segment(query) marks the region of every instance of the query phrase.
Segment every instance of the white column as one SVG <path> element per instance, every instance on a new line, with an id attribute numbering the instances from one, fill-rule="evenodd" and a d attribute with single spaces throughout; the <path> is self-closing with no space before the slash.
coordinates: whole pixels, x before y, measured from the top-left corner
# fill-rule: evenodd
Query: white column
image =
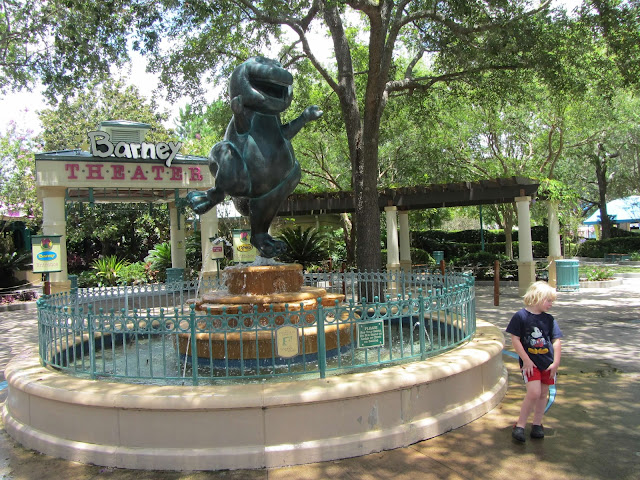
<path id="1" fill-rule="evenodd" d="M 410 272 L 412 263 L 411 259 L 410 248 L 409 214 L 408 210 L 401 210 L 398 212 L 399 218 L 399 225 L 400 229 L 399 231 L 400 253 L 400 264 L 402 269 Z"/>
<path id="2" fill-rule="evenodd" d="M 562 258 L 558 216 L 557 211 L 558 206 L 557 202 L 549 201 L 547 205 L 548 215 L 548 238 L 549 254 L 548 258 L 549 264 L 549 274 L 548 281 L 551 286 L 555 287 L 557 283 L 556 266 L 555 260 Z"/>
<path id="3" fill-rule="evenodd" d="M 43 206 L 43 235 L 60 235 L 61 272 L 50 273 L 51 294 L 69 290 L 70 284 L 68 279 L 67 260 L 66 237 L 65 200 L 66 189 L 62 187 L 41 188 L 39 193 L 42 198 Z"/>
<path id="4" fill-rule="evenodd" d="M 170 234 L 171 254 L 172 268 L 186 268 L 185 229 L 185 219 L 181 218 L 179 223 L 178 219 L 179 213 L 174 203 L 173 202 L 169 204 L 170 221 Z"/>
<path id="5" fill-rule="evenodd" d="M 387 234 L 387 270 L 398 269 L 400 264 L 399 255 L 398 233 L 397 224 L 397 207 L 393 206 L 385 207 Z"/>
<path id="6" fill-rule="evenodd" d="M 218 221 L 216 208 L 214 208 L 209 211 L 200 215 L 201 243 L 202 267 L 203 277 L 209 277 L 217 274 L 217 261 L 211 256 L 213 244 L 210 239 L 215 239 L 218 235 Z"/>
<path id="7" fill-rule="evenodd" d="M 533 259 L 531 235 L 531 224 L 529 207 L 530 205 L 530 196 L 515 197 L 517 209 L 518 221 L 518 234 L 519 256 L 518 260 L 519 282 L 519 293 L 522 297 L 530 285 L 535 282 L 535 263 Z"/>

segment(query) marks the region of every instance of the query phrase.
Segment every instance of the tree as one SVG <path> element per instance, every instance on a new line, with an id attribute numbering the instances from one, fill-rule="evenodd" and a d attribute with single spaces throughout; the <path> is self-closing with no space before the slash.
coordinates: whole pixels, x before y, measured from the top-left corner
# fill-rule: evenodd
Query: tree
<path id="1" fill-rule="evenodd" d="M 126 86 L 122 80 L 108 79 L 104 82 L 94 81 L 86 88 L 77 92 L 66 101 L 42 110 L 39 115 L 43 128 L 44 149 L 48 151 L 87 147 L 87 132 L 96 130 L 100 122 L 120 119 L 150 124 L 151 128 L 145 141 L 154 142 L 173 140 L 174 132 L 161 124 L 168 119 L 168 112 L 158 113 L 156 103 L 145 98 L 135 86 Z"/>
<path id="2" fill-rule="evenodd" d="M 9 90 L 31 88 L 40 81 L 46 88 L 45 93 L 51 101 L 57 101 L 60 95 L 86 86 L 89 81 L 107 79 L 113 67 L 123 66 L 129 59 L 129 34 L 139 20 L 154 12 L 151 3 L 125 0 L 4 0 L 0 4 L 0 93 L 4 94 Z"/>
<path id="3" fill-rule="evenodd" d="M 150 68 L 159 73 L 171 99 L 180 94 L 195 94 L 201 91 L 203 83 L 227 76 L 232 68 L 252 54 L 286 43 L 284 32 L 292 33 L 295 38 L 281 49 L 279 57 L 287 65 L 313 65 L 338 98 L 348 143 L 356 208 L 357 264 L 362 269 L 377 269 L 380 265 L 379 229 L 380 218 L 377 206 L 377 184 L 379 172 L 379 145 L 383 130 L 382 117 L 389 101 L 399 95 L 426 92 L 437 85 L 490 79 L 495 91 L 508 89 L 535 71 L 558 88 L 578 77 L 562 61 L 567 19 L 549 10 L 550 0 L 533 9 L 528 9 L 529 2 L 500 0 L 471 2 L 460 0 L 433 2 L 425 0 L 382 0 L 378 2 L 363 0 L 301 0 L 288 2 L 237 0 L 175 2 L 171 0 L 148 2 L 113 0 L 107 9 L 101 8 L 96 0 L 51 1 L 78 10 L 57 15 L 68 22 L 60 25 L 60 39 L 69 41 L 69 48 L 52 51 L 65 61 L 60 68 L 51 68 L 45 83 L 56 87 L 104 68 L 96 63 L 95 53 L 105 48 L 108 57 L 119 61 L 127 55 L 122 48 L 129 32 L 132 47 L 149 55 Z M 625 67 L 624 52 L 630 53 L 630 62 L 637 61 L 634 24 L 638 8 L 636 1 L 602 0 L 594 17 L 595 33 L 607 31 L 608 43 L 621 61 L 616 63 L 616 69 Z M 320 57 L 328 48 L 310 37 L 314 30 L 329 34 L 336 68 L 325 65 Z M 397 62 L 398 51 L 407 51 L 412 60 L 405 64 Z M 99 44 L 106 34 L 109 42 L 103 47 Z M 628 23 L 621 27 L 614 25 L 616 19 Z M 91 23 L 99 14 L 102 22 Z"/>
<path id="4" fill-rule="evenodd" d="M 33 154 L 39 147 L 31 131 L 23 132 L 19 130 L 15 122 L 11 122 L 6 132 L 0 138 L 0 197 L 2 206 L 10 210 L 21 211 L 31 217 L 28 223 L 32 228 L 37 229 L 42 219 L 42 211 L 36 195 L 35 186 L 35 162 Z"/>

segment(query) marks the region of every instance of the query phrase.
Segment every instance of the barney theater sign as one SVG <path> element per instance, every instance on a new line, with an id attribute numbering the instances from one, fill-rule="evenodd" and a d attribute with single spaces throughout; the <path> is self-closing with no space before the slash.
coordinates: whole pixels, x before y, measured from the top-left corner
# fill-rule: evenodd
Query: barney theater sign
<path id="1" fill-rule="evenodd" d="M 114 141 L 112 135 L 105 131 L 90 131 L 88 136 L 90 151 L 72 150 L 36 154 L 37 185 L 41 187 L 56 186 L 74 187 L 168 189 L 180 188 L 195 189 L 209 188 L 215 182 L 208 168 L 208 160 L 203 157 L 179 155 L 182 142 L 159 142 L 155 143 L 128 141 Z"/>

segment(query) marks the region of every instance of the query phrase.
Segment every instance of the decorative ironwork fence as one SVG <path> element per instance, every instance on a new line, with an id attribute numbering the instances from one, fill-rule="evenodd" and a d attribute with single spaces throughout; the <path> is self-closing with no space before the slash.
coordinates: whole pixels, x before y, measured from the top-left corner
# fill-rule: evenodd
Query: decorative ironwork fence
<path id="1" fill-rule="evenodd" d="M 473 278 L 464 274 L 449 273 L 444 276 L 427 272 L 397 273 L 354 273 L 305 274 L 305 285 L 320 287 L 331 293 L 345 294 L 345 300 L 328 306 L 320 302 L 311 309 L 304 305 L 287 305 L 283 311 L 260 311 L 256 306 L 250 312 L 212 314 L 195 310 L 193 300 L 202 293 L 221 286 L 199 282 L 177 282 L 169 284 L 86 289 L 42 297 L 38 302 L 40 356 L 42 363 L 72 374 L 94 378 L 120 379 L 127 382 L 162 384 L 209 384 L 217 382 L 256 381 L 267 378 L 311 378 L 376 368 L 380 365 L 422 360 L 444 352 L 469 340 L 475 332 L 475 291 Z"/>

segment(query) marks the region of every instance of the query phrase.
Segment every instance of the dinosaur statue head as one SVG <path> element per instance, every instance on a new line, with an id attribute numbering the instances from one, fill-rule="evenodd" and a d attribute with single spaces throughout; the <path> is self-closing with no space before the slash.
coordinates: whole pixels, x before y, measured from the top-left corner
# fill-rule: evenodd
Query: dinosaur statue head
<path id="1" fill-rule="evenodd" d="M 274 60 L 259 56 L 250 58 L 237 67 L 233 72 L 230 78 L 229 92 L 231 99 L 241 95 L 243 106 L 261 113 L 270 114 L 279 114 L 288 108 L 291 104 L 293 92 L 293 77 L 280 63 Z"/>

